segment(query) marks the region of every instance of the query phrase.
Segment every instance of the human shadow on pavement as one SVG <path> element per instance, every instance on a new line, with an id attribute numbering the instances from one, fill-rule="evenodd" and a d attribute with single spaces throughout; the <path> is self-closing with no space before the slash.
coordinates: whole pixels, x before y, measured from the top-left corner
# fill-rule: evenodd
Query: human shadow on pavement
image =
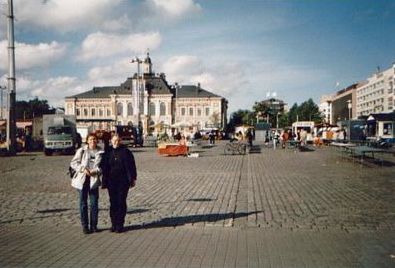
<path id="1" fill-rule="evenodd" d="M 38 210 L 35 212 L 39 213 L 43 213 L 41 214 L 50 213 L 55 213 L 67 211 L 71 210 L 72 209 L 64 208 L 66 209 L 60 208 L 58 209 L 54 209 Z"/>
<path id="2" fill-rule="evenodd" d="M 151 209 L 138 208 L 136 209 L 132 209 L 127 211 L 126 213 L 129 214 L 133 214 L 144 213 L 150 211 Z"/>
<path id="3" fill-rule="evenodd" d="M 130 231 L 134 230 L 155 228 L 170 227 L 174 227 L 201 222 L 213 222 L 222 221 L 228 219 L 235 219 L 250 216 L 248 215 L 261 213 L 263 211 L 255 211 L 253 212 L 227 213 L 211 214 L 203 214 L 193 215 L 174 217 L 170 217 L 164 218 L 160 220 L 151 222 L 146 224 L 125 226 L 125 231 Z"/>
<path id="4" fill-rule="evenodd" d="M 311 152 L 316 151 L 314 149 L 307 146 L 300 146 L 299 149 L 300 152 Z"/>
<path id="5" fill-rule="evenodd" d="M 261 152 L 261 147 L 258 145 L 252 145 L 249 150 L 249 154 L 260 154 Z"/>
<path id="6" fill-rule="evenodd" d="M 208 202 L 216 200 L 217 199 L 207 198 L 189 198 L 191 199 L 187 199 L 186 201 L 190 201 L 201 202 Z"/>

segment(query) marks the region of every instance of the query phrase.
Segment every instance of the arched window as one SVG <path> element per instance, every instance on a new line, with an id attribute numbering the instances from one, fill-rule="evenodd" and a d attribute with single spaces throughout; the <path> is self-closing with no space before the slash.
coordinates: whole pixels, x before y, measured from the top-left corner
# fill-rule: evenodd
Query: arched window
<path id="1" fill-rule="evenodd" d="M 161 116 L 166 115 L 166 107 L 165 103 L 161 102 L 160 105 L 160 114 Z"/>
<path id="2" fill-rule="evenodd" d="M 84 116 L 88 116 L 88 109 L 84 108 L 83 110 L 84 112 Z"/>
<path id="3" fill-rule="evenodd" d="M 91 116 L 95 116 L 96 115 L 96 111 L 95 108 L 92 108 L 91 111 Z"/>
<path id="4" fill-rule="evenodd" d="M 127 108 L 127 114 L 128 116 L 132 116 L 133 114 L 133 108 L 132 103 L 128 103 Z"/>
<path id="5" fill-rule="evenodd" d="M 123 114 L 123 104 L 122 103 L 118 103 L 117 106 L 117 114 L 118 116 L 122 116 Z"/>
<path id="6" fill-rule="evenodd" d="M 156 108 L 154 103 L 151 102 L 149 106 L 149 112 L 151 116 L 155 116 L 155 108 Z"/>

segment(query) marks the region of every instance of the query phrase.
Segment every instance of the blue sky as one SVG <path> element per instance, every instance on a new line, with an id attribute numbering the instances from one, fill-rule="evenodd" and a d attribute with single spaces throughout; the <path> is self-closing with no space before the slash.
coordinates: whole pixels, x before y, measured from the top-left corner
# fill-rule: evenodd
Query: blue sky
<path id="1" fill-rule="evenodd" d="M 51 105 L 62 106 L 64 97 L 89 90 L 94 86 L 118 85 L 135 72 L 137 67 L 129 62 L 135 56 L 143 57 L 148 49 L 157 73 L 165 73 L 169 83 L 194 84 L 200 82 L 202 87 L 228 99 L 230 112 L 240 109 L 251 109 L 254 102 L 265 99 L 269 91 L 290 104 L 300 103 L 310 98 L 318 102 L 321 95 L 328 94 L 368 77 L 380 66 L 382 70 L 389 68 L 395 60 L 395 1 L 335 0 L 308 1 L 208 0 L 39 0 L 14 0 L 17 79 L 17 99 L 28 99 L 35 97 L 48 99 Z M 6 17 L 2 15 L 0 23 L 0 85 L 7 85 L 7 67 Z M 6 0 L 0 0 L 0 10 L 2 14 L 6 13 Z"/>

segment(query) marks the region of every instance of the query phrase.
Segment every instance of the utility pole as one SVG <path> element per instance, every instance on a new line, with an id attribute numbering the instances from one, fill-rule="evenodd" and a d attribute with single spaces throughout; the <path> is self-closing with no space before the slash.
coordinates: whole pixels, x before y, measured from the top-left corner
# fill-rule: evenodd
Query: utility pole
<path id="1" fill-rule="evenodd" d="M 4 108 L 3 101 L 3 90 L 7 89 L 6 88 L 5 86 L 0 86 L 1 94 L 1 107 L 0 114 L 0 118 L 3 119 Z"/>
<path id="2" fill-rule="evenodd" d="M 141 123 L 140 122 L 140 110 L 141 94 L 141 90 L 140 71 L 140 64 L 143 62 L 138 57 L 134 57 L 136 58 L 132 59 L 131 63 L 137 63 L 137 75 L 136 88 L 134 92 L 135 93 L 135 97 L 134 101 L 136 109 L 137 117 L 137 124 Z"/>
<path id="3" fill-rule="evenodd" d="M 9 155 L 16 155 L 16 118 L 15 114 L 16 106 L 16 89 L 15 66 L 15 58 L 14 35 L 14 25 L 13 4 L 13 0 L 8 0 L 7 30 L 8 40 L 8 64 L 9 68 L 8 79 L 8 89 L 9 93 L 8 104 L 7 132 L 7 147 Z"/>

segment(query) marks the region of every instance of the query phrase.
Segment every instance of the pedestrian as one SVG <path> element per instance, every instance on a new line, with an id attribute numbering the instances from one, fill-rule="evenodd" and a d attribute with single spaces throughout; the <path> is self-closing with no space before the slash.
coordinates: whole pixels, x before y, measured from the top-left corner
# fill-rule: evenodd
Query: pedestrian
<path id="1" fill-rule="evenodd" d="M 248 129 L 246 134 L 246 138 L 247 136 L 249 146 L 252 147 L 253 145 L 253 137 L 252 130 L 250 129 Z"/>
<path id="2" fill-rule="evenodd" d="M 79 202 L 80 218 L 84 234 L 87 234 L 99 231 L 97 227 L 98 221 L 98 211 L 99 187 L 101 184 L 102 171 L 100 165 L 102 160 L 102 156 L 104 152 L 101 148 L 97 146 L 97 137 L 93 134 L 89 134 L 87 137 L 87 144 L 78 149 L 71 161 L 70 165 L 76 172 L 72 180 L 72 186 L 78 190 L 79 196 Z M 88 219 L 88 203 L 87 205 L 88 195 L 89 197 L 89 207 L 90 211 Z"/>
<path id="3" fill-rule="evenodd" d="M 79 132 L 76 132 L 76 142 L 77 148 L 80 148 L 82 144 L 82 138 Z"/>
<path id="4" fill-rule="evenodd" d="M 281 144 L 283 149 L 285 149 L 287 144 L 287 142 L 289 138 L 289 136 L 288 131 L 284 130 L 281 135 Z"/>
<path id="5" fill-rule="evenodd" d="M 115 232 L 119 233 L 123 232 L 126 213 L 127 211 L 127 203 L 126 201 L 129 189 L 134 187 L 137 177 L 136 167 L 134 157 L 131 151 L 126 148 L 122 143 L 121 138 L 116 134 L 111 138 L 112 147 L 111 145 L 105 154 L 105 160 L 103 163 L 104 176 L 103 177 L 103 188 L 107 188 L 108 190 L 110 201 L 110 216 L 112 225 L 111 228 L 111 232 Z"/>

